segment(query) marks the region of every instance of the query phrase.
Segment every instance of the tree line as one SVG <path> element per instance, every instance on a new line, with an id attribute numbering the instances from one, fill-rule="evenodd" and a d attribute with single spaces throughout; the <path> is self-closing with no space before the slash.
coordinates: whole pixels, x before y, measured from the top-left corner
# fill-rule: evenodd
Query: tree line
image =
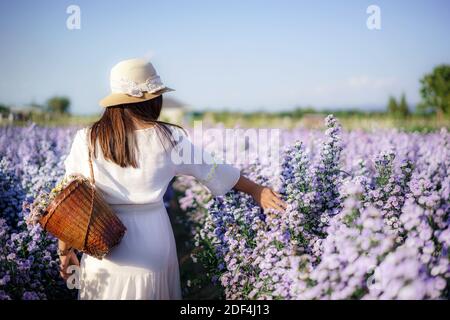
<path id="1" fill-rule="evenodd" d="M 421 103 L 417 104 L 416 112 L 421 113 L 435 113 L 439 117 L 450 114 L 450 65 L 443 64 L 435 67 L 431 73 L 425 75 L 420 81 L 421 85 L 420 92 L 422 99 Z M 403 94 L 399 100 L 392 96 L 389 99 L 387 107 L 387 112 L 396 117 L 405 117 L 411 114 L 411 110 L 406 100 L 405 94 Z"/>
<path id="2" fill-rule="evenodd" d="M 69 98 L 64 96 L 54 96 L 47 100 L 44 105 L 33 103 L 29 106 L 39 112 L 55 114 L 56 115 L 70 115 L 70 108 L 71 102 Z M 7 114 L 12 111 L 10 107 L 2 104 L 0 104 L 0 114 Z"/>

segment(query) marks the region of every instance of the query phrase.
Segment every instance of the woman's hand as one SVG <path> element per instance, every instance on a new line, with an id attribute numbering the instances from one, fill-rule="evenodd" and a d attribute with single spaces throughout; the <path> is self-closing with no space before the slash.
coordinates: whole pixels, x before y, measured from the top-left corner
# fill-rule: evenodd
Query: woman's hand
<path id="1" fill-rule="evenodd" d="M 268 209 L 272 209 L 284 212 L 287 206 L 285 202 L 281 199 L 281 195 L 269 188 L 258 185 L 258 186 L 251 194 L 254 199 L 258 204 L 259 206 L 265 210 Z"/>
<path id="2" fill-rule="evenodd" d="M 241 176 L 236 184 L 234 188 L 237 190 L 251 195 L 258 204 L 260 206 L 265 210 L 268 209 L 272 209 L 284 212 L 287 206 L 283 200 L 281 199 L 281 195 L 277 193 L 269 188 L 259 185 L 248 179 L 243 176 Z"/>
<path id="3" fill-rule="evenodd" d="M 72 265 L 80 266 L 78 258 L 73 250 L 71 250 L 65 255 L 61 255 L 59 256 L 60 262 L 60 275 L 66 282 L 67 280 L 71 274 L 67 272 L 67 268 Z"/>

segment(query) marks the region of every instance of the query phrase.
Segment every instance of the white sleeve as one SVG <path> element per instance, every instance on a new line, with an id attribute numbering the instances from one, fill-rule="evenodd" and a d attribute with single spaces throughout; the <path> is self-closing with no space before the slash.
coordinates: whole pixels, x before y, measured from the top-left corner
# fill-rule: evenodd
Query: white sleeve
<path id="1" fill-rule="evenodd" d="M 175 148 L 172 149 L 171 157 L 175 167 L 175 175 L 187 175 L 195 177 L 201 183 L 208 188 L 211 193 L 215 196 L 224 195 L 234 187 L 240 178 L 240 170 L 237 168 L 228 164 L 215 161 L 211 154 L 204 150 L 204 149 L 194 145 L 192 143 L 184 134 L 182 140 Z"/>
<path id="2" fill-rule="evenodd" d="M 71 148 L 69 153 L 64 161 L 65 171 L 65 176 L 72 174 L 79 173 L 85 176 L 89 173 L 87 169 L 88 169 L 88 149 L 87 142 L 86 129 L 82 129 L 77 131 L 75 135 L 72 143 Z"/>

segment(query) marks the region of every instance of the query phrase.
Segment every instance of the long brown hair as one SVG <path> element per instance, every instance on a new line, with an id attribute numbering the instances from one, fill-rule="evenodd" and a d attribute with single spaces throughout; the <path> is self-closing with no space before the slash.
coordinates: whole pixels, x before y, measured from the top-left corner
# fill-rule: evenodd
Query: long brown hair
<path id="1" fill-rule="evenodd" d="M 181 128 L 179 126 L 158 120 L 161 112 L 163 99 L 162 95 L 150 100 L 136 103 L 124 104 L 106 108 L 101 118 L 91 126 L 90 143 L 93 148 L 94 157 L 97 157 L 96 142 L 98 140 L 103 153 L 104 158 L 113 162 L 122 167 L 132 166 L 134 168 L 138 168 L 137 154 L 139 151 L 136 138 L 136 121 L 153 126 L 162 144 L 166 148 L 168 144 L 174 146 L 175 142 L 170 129 L 171 126 Z"/>

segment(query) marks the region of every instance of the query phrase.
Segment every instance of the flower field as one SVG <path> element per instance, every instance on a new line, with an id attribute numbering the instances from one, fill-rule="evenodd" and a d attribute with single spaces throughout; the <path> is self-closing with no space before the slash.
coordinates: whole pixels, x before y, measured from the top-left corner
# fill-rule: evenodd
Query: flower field
<path id="1" fill-rule="evenodd" d="M 450 159 L 450 134 L 444 130 L 424 134 L 387 130 L 368 132 L 360 130 L 344 131 L 334 117 L 328 116 L 324 125 L 326 130 L 295 129 L 282 131 L 281 144 L 285 147 L 279 165 L 262 162 L 239 164 L 243 174 L 282 193 L 288 205 L 286 212 L 262 212 L 249 196 L 233 191 L 215 199 L 197 182 L 189 177 L 179 177 L 174 184 L 182 213 L 179 218 L 190 228 L 193 243 L 197 246 L 191 258 L 206 269 L 207 280 L 219 285 L 228 299 L 448 299 L 450 280 L 450 231 L 449 227 Z M 76 128 L 49 128 L 32 125 L 27 127 L 0 127 L 0 299 L 73 299 L 76 295 L 75 290 L 69 290 L 59 277 L 55 240 L 37 226 L 31 227 L 24 222 L 29 212 L 29 205 L 41 190 L 50 190 L 64 174 L 63 160 L 68 151 Z M 200 285 L 200 275 L 192 275 L 191 284 Z M 206 142 L 207 150 L 215 144 Z"/>
<path id="2" fill-rule="evenodd" d="M 70 291 L 59 276 L 59 270 L 56 252 L 57 246 L 56 240 L 48 235 L 38 226 L 31 227 L 24 222 L 30 211 L 28 205 L 32 203 L 40 190 L 51 190 L 64 173 L 63 160 L 70 147 L 75 128 L 67 129 L 59 128 L 55 129 L 43 128 L 32 125 L 28 127 L 4 127 L 0 128 L 0 238 L 0 299 L 60 299 L 76 297 L 74 290 Z"/>
<path id="3" fill-rule="evenodd" d="M 211 199 L 207 192 L 191 178 L 179 178 L 175 187 L 185 194 L 179 200 L 181 208 L 187 212 L 188 220 L 197 248 L 192 258 L 206 268 L 208 277 L 222 286 L 226 299 L 433 299 L 449 297 L 450 259 L 449 199 L 450 181 L 448 170 L 450 165 L 449 134 L 446 130 L 429 134 L 405 133 L 394 131 L 365 132 L 361 131 L 343 132 L 335 119 L 329 116 L 326 120 L 327 132 L 300 130 L 284 131 L 282 144 L 287 146 L 280 167 L 250 164 L 241 168 L 244 174 L 261 183 L 273 187 L 283 194 L 289 206 L 285 213 L 263 213 L 249 196 L 233 191 L 222 197 Z"/>

